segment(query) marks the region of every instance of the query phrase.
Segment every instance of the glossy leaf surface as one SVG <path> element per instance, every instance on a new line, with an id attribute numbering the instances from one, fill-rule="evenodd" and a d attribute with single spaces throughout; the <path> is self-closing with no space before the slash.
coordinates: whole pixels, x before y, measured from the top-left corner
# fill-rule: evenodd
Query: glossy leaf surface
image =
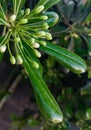
<path id="1" fill-rule="evenodd" d="M 24 60 L 23 65 L 26 70 L 27 73 L 31 81 L 32 85 L 34 89 L 35 94 L 38 105 L 43 115 L 49 120 L 55 123 L 62 122 L 63 120 L 63 115 L 59 107 L 51 93 L 46 85 L 44 81 L 35 70 L 33 66 L 31 66 L 33 65 L 28 63 L 28 60 L 25 55 L 25 59 L 27 60 Z"/>
<path id="2" fill-rule="evenodd" d="M 47 41 L 47 45 L 45 47 L 41 46 L 40 49 L 46 53 L 52 56 L 59 62 L 64 66 L 75 73 L 79 73 L 78 74 L 85 72 L 87 68 L 86 64 L 83 60 L 82 58 L 81 58 L 77 55 L 63 48 L 48 42 Z"/>

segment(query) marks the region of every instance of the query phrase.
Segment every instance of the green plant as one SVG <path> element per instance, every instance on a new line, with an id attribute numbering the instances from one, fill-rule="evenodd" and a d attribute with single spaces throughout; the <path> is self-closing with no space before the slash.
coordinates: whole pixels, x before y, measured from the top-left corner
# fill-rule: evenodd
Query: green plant
<path id="1" fill-rule="evenodd" d="M 0 0 L 0 24 L 2 28 L 3 26 L 3 32 L 0 38 L 0 54 L 5 52 L 6 50 L 9 52 L 11 65 L 12 64 L 22 64 L 26 71 L 31 81 L 35 94 L 38 105 L 41 111 L 46 118 L 54 123 L 58 123 L 63 121 L 63 114 L 54 98 L 48 88 L 42 77 L 42 67 L 38 58 L 42 57 L 41 56 L 40 50 L 46 53 L 51 56 L 65 67 L 72 71 L 73 72 L 78 74 L 83 73 L 85 72 L 87 68 L 86 64 L 80 57 L 73 53 L 63 48 L 53 44 L 53 43 L 48 42 L 48 40 L 52 40 L 52 36 L 50 32 L 50 28 L 55 25 L 58 21 L 59 19 L 58 15 L 54 12 L 47 12 L 46 10 L 48 9 L 55 4 L 61 0 L 40 0 L 33 10 L 28 9 L 30 8 L 24 9 L 24 5 L 26 1 L 27 0 L 10 0 L 7 2 L 6 0 L 2 1 Z"/>

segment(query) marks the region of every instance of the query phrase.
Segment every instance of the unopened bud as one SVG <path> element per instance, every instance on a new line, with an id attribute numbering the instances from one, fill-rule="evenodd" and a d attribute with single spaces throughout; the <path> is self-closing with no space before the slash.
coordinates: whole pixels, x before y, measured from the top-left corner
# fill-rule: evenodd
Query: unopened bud
<path id="1" fill-rule="evenodd" d="M 35 49 L 34 48 L 34 52 L 36 56 L 40 58 L 41 57 L 41 53 Z"/>
<path id="2" fill-rule="evenodd" d="M 64 40 L 68 41 L 69 39 L 69 35 L 68 35 L 64 37 Z"/>
<path id="3" fill-rule="evenodd" d="M 35 9 L 35 13 L 37 14 L 44 10 L 44 6 L 42 5 L 40 6 Z"/>
<path id="4" fill-rule="evenodd" d="M 23 63 L 22 57 L 19 55 L 17 55 L 16 60 L 17 64 L 19 65 Z"/>
<path id="5" fill-rule="evenodd" d="M 20 42 L 20 38 L 18 37 L 17 36 L 14 40 L 16 44 L 17 43 Z"/>
<path id="6" fill-rule="evenodd" d="M 76 38 L 78 38 L 79 37 L 77 33 L 73 33 L 72 36 Z"/>
<path id="7" fill-rule="evenodd" d="M 41 45 L 46 46 L 47 43 L 44 41 L 40 41 L 40 43 Z"/>
<path id="8" fill-rule="evenodd" d="M 32 44 L 36 41 L 35 40 L 34 38 L 30 38 L 29 42 Z"/>
<path id="9" fill-rule="evenodd" d="M 45 37 L 46 37 L 47 40 L 52 40 L 52 35 L 50 33 L 46 33 Z"/>
<path id="10" fill-rule="evenodd" d="M 18 22 L 21 24 L 26 24 L 28 21 L 28 19 L 24 18 L 26 19 L 22 19 Z"/>
<path id="11" fill-rule="evenodd" d="M 7 45 L 2 45 L 0 48 L 0 52 L 3 53 L 5 52 L 7 47 L 5 46 Z"/>
<path id="12" fill-rule="evenodd" d="M 13 64 L 13 66 L 16 62 L 16 60 L 14 56 L 11 56 L 10 59 L 11 64 Z"/>
<path id="13" fill-rule="evenodd" d="M 30 8 L 28 8 L 25 10 L 25 14 L 28 15 L 30 14 Z"/>
<path id="14" fill-rule="evenodd" d="M 49 26 L 45 21 L 45 24 L 44 22 L 42 26 L 43 28 L 44 29 L 48 29 L 49 27 Z"/>
<path id="15" fill-rule="evenodd" d="M 34 61 L 35 62 L 32 62 L 34 67 L 37 69 L 39 68 L 39 64 L 38 63 Z"/>
<path id="16" fill-rule="evenodd" d="M 16 19 L 16 15 L 14 14 L 10 16 L 9 20 L 11 23 L 15 21 Z"/>
<path id="17" fill-rule="evenodd" d="M 40 44 L 39 46 L 39 43 L 33 43 L 33 47 L 35 48 L 39 48 Z"/>
<path id="18" fill-rule="evenodd" d="M 40 31 L 36 33 L 38 37 L 39 36 L 40 37 L 45 36 L 46 33 L 44 31 Z"/>
<path id="19" fill-rule="evenodd" d="M 48 18 L 48 16 L 44 15 L 40 16 L 40 19 L 45 20 L 49 19 Z"/>

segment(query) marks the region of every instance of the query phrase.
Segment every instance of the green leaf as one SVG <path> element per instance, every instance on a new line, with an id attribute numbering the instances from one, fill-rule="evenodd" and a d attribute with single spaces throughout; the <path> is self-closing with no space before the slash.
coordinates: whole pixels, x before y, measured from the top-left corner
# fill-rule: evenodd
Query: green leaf
<path id="1" fill-rule="evenodd" d="M 82 95 L 91 94 L 91 82 L 88 82 L 85 86 L 81 88 L 81 93 Z M 90 69 L 91 71 L 91 68 Z"/>
<path id="2" fill-rule="evenodd" d="M 44 5 L 45 6 L 45 10 L 49 9 L 51 7 L 59 2 L 61 0 L 40 0 L 38 4 L 37 5 L 37 6 Z"/>
<path id="3" fill-rule="evenodd" d="M 48 9 L 59 2 L 61 0 L 49 0 L 45 5 L 45 9 L 47 10 Z"/>
<path id="4" fill-rule="evenodd" d="M 40 0 L 38 4 L 37 5 L 37 6 L 44 5 L 50 0 Z"/>
<path id="5" fill-rule="evenodd" d="M 63 66 L 67 67 L 67 68 L 75 73 L 79 73 L 78 74 L 82 73 L 86 71 L 87 67 L 86 63 L 84 62 L 82 58 L 81 58 L 77 55 L 63 48 L 48 42 L 47 41 L 47 45 L 45 47 L 41 45 L 40 49 L 46 53 L 54 57 L 55 59 L 56 60 L 62 64 Z"/>
<path id="6" fill-rule="evenodd" d="M 82 35 L 82 36 L 86 42 L 87 43 L 87 47 L 89 56 L 91 56 L 91 37 L 87 37 Z"/>
<path id="7" fill-rule="evenodd" d="M 34 67 L 33 68 L 32 64 L 28 64 L 28 60 L 26 56 L 24 54 L 23 56 L 24 60 L 23 65 L 26 70 L 27 73 L 31 81 L 32 85 L 34 89 L 35 94 L 38 105 L 41 111 L 46 118 L 51 121 L 55 123 L 62 122 L 63 120 L 63 115 L 59 107 L 51 93 L 46 85 L 44 81 L 39 75 L 36 71 Z"/>
<path id="8" fill-rule="evenodd" d="M 13 4 L 14 14 L 17 15 L 19 11 L 24 5 L 26 1 L 27 0 L 13 0 Z"/>

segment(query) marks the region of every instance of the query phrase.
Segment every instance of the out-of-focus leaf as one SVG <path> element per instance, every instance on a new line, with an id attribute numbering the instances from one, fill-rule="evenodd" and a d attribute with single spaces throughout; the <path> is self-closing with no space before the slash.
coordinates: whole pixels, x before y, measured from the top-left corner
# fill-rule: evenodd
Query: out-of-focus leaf
<path id="1" fill-rule="evenodd" d="M 86 85 L 81 89 L 81 93 L 82 95 L 90 93 L 89 94 L 91 93 L 91 82 L 88 82 L 90 83 L 86 83 L 88 84 Z"/>

